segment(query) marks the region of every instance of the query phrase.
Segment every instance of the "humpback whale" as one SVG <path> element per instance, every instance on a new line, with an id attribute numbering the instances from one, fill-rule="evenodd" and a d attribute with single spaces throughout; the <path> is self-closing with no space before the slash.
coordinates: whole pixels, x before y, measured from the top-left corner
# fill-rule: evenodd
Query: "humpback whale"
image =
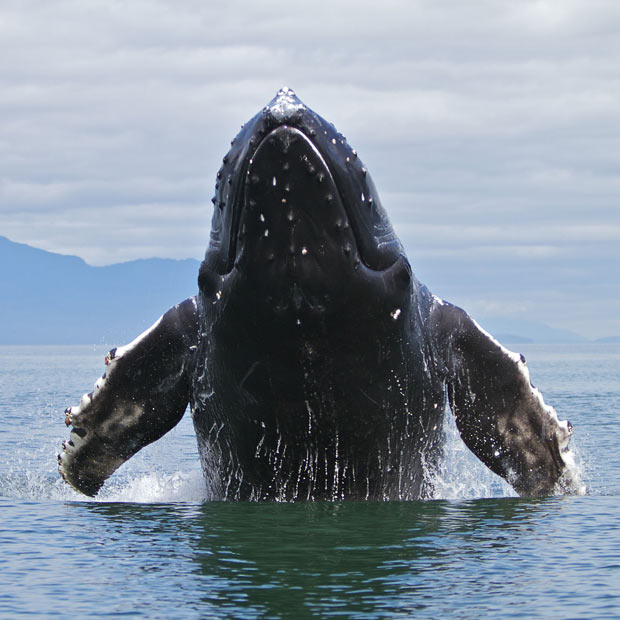
<path id="1" fill-rule="evenodd" d="M 65 411 L 65 423 L 73 428 L 58 457 L 60 474 L 73 488 L 92 497 L 123 462 L 174 427 L 190 405 L 203 471 L 214 497 L 231 500 L 264 500 L 417 499 L 431 495 L 424 468 L 441 454 L 441 418 L 449 406 L 464 443 L 490 469 L 507 480 L 520 495 L 535 496 L 573 490 L 569 441 L 573 427 L 560 419 L 531 383 L 524 357 L 505 349 L 463 310 L 435 296 L 417 280 L 365 166 L 342 134 L 307 106 L 290 89 L 284 88 L 236 135 L 217 175 L 210 240 L 199 271 L 197 295 L 171 308 L 153 326 L 128 345 L 112 349 L 106 358 L 106 372 L 79 404 Z"/>

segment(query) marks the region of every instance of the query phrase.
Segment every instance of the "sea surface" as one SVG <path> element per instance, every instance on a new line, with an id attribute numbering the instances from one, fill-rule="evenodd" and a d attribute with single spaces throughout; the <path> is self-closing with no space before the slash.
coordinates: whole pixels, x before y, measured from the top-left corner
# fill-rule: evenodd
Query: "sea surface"
<path id="1" fill-rule="evenodd" d="M 592 345 L 522 345 L 534 382 L 562 419 L 569 418 L 576 430 L 572 441 L 587 492 L 581 496 L 522 499 L 467 452 L 449 418 L 445 423 L 446 454 L 436 479 L 437 499 L 415 502 L 234 503 L 209 501 L 200 468 L 189 414 L 171 433 L 130 460 L 111 478 L 95 501 L 75 493 L 57 477 L 56 455 L 68 432 L 64 424 L 64 408 L 76 404 L 102 373 L 106 349 L 99 347 L 0 347 L 0 617 L 259 618 L 620 618 L 620 344 Z"/>

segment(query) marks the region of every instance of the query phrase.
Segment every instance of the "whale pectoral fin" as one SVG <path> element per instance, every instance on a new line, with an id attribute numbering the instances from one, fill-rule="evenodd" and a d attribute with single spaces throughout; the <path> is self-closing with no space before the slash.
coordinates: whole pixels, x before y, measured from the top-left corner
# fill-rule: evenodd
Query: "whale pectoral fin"
<path id="1" fill-rule="evenodd" d="M 73 425 L 69 440 L 63 443 L 63 451 L 58 457 L 60 474 L 75 489 L 87 495 L 95 495 L 109 476 L 124 462 L 145 446 L 161 437 L 181 420 L 189 401 L 191 362 L 198 338 L 198 325 L 196 299 L 190 298 L 167 312 L 150 328 L 128 345 L 111 351 L 106 358 L 107 369 L 105 374 L 98 380 L 92 393 L 83 396 L 79 406 L 66 409 L 66 425 Z"/>
<path id="2" fill-rule="evenodd" d="M 522 495 L 536 496 L 552 494 L 566 467 L 564 457 L 573 428 L 568 421 L 559 421 L 554 409 L 544 403 L 541 393 L 531 385 L 528 370 L 523 357 L 506 349 L 480 327 L 461 309 L 435 298 L 431 309 L 430 322 L 436 348 L 443 364 L 450 404 L 462 439 L 475 455 L 493 471 L 504 478 Z"/>

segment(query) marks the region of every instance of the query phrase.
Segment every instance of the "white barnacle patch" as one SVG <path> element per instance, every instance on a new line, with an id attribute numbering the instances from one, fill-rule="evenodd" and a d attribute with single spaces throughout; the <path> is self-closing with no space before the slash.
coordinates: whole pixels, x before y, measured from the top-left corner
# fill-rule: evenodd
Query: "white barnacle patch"
<path id="1" fill-rule="evenodd" d="M 85 441 L 82 436 L 73 430 L 72 430 L 70 434 L 70 438 L 66 445 L 72 448 L 76 449 L 85 443 Z M 63 448 L 66 452 L 65 446 L 63 441 Z"/>
<path id="2" fill-rule="evenodd" d="M 278 91 L 275 102 L 266 109 L 275 119 L 281 122 L 289 118 L 299 111 L 305 109 L 305 106 L 297 99 L 293 90 L 286 87 Z"/>
<path id="3" fill-rule="evenodd" d="M 401 313 L 401 311 L 399 308 L 395 308 L 390 314 L 393 320 L 397 320 Z"/>

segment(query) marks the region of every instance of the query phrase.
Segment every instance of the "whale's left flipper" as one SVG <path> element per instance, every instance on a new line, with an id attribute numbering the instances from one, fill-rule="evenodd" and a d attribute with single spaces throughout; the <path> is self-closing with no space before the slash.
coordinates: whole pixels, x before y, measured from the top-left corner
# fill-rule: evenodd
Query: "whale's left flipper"
<path id="1" fill-rule="evenodd" d="M 106 356 L 107 371 L 98 381 L 92 393 L 83 396 L 79 406 L 66 409 L 66 424 L 73 426 L 69 441 L 63 442 L 63 452 L 58 456 L 60 474 L 74 488 L 87 495 L 95 495 L 108 477 L 125 461 L 145 446 L 161 437 L 178 423 L 185 412 L 190 396 L 192 361 L 198 338 L 198 318 L 196 298 L 190 298 L 169 310 L 149 329 L 127 346 L 114 349 Z"/>
<path id="2" fill-rule="evenodd" d="M 474 454 L 493 471 L 510 482 L 519 494 L 535 496 L 552 494 L 560 481 L 568 487 L 560 490 L 571 492 L 576 490 L 570 486 L 578 481 L 563 480 L 567 463 L 564 458 L 572 429 L 568 421 L 559 421 L 555 410 L 544 403 L 541 393 L 531 385 L 529 373 L 523 357 L 506 349 L 480 327 L 461 309 L 434 297 L 431 307 L 430 324 L 437 360 L 444 366 L 441 370 L 447 383 L 449 400 L 461 437 Z"/>

